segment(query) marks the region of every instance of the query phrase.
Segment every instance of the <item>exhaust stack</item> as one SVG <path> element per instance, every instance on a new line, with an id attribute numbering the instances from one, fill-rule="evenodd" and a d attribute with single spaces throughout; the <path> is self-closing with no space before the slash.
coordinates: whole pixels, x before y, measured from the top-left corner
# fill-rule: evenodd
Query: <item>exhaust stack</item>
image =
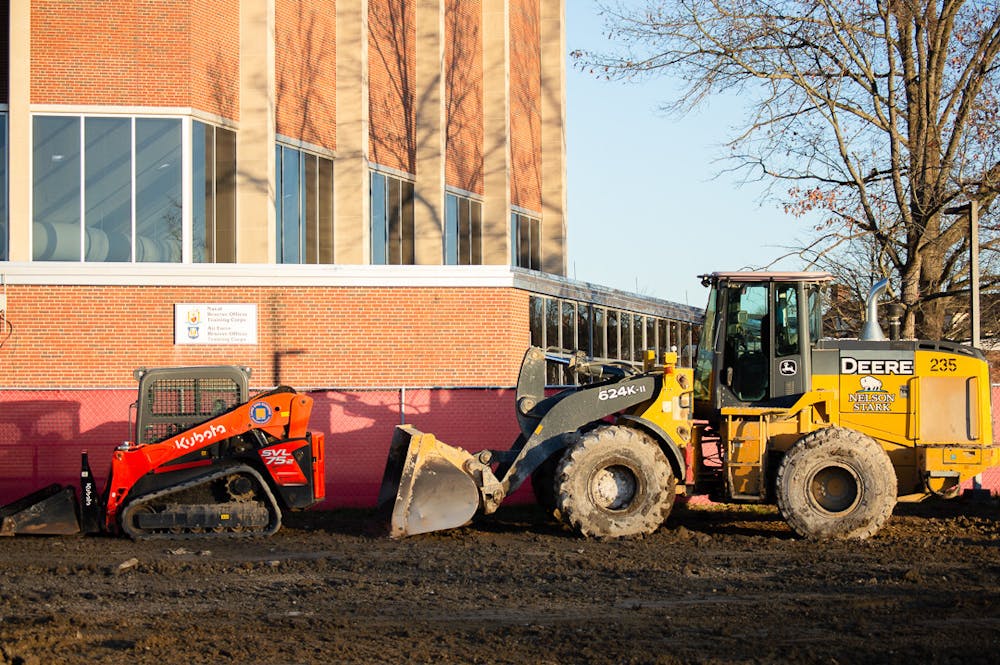
<path id="1" fill-rule="evenodd" d="M 883 341 L 887 340 L 878 322 L 878 299 L 888 286 L 888 279 L 884 278 L 872 286 L 866 300 L 866 319 L 860 337 L 861 341 Z"/>

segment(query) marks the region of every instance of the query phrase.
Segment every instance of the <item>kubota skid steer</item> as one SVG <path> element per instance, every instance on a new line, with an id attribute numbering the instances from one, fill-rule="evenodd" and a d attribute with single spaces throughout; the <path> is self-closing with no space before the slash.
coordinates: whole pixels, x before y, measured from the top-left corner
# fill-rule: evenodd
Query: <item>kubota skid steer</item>
<path id="1" fill-rule="evenodd" d="M 249 368 L 229 366 L 139 369 L 135 372 L 139 383 L 134 438 L 115 448 L 104 493 L 98 494 L 85 451 L 82 456 L 80 502 L 73 487 L 53 485 L 0 508 L 0 535 L 30 534 L 123 533 L 135 538 L 237 537 L 273 534 L 281 525 L 282 509 L 301 509 L 314 505 L 325 496 L 324 466 L 324 435 L 307 431 L 313 399 L 284 385 L 248 399 Z"/>

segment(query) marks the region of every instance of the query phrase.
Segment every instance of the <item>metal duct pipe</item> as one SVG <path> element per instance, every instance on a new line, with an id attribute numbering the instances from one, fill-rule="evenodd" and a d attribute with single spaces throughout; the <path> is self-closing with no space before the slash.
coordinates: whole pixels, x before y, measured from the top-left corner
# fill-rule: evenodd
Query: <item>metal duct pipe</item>
<path id="1" fill-rule="evenodd" d="M 887 339 L 878 323 L 878 300 L 882 293 L 886 290 L 889 281 L 886 277 L 872 285 L 872 287 L 866 299 L 866 319 L 860 337 L 864 341 L 884 341 Z"/>

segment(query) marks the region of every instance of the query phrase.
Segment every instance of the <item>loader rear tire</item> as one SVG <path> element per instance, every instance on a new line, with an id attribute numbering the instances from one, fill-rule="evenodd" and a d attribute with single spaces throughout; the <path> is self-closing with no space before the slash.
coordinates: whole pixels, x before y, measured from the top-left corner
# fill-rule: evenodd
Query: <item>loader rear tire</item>
<path id="1" fill-rule="evenodd" d="M 897 492 L 895 470 L 887 454 L 877 441 L 859 432 L 841 427 L 829 427 L 804 435 L 786 454 L 778 470 L 776 480 L 776 497 L 780 512 L 791 528 L 800 536 L 812 539 L 865 539 L 875 534 L 890 517 L 895 505 Z"/>
<path id="2" fill-rule="evenodd" d="M 586 433 L 566 451 L 556 470 L 555 479 L 557 507 L 563 520 L 585 536 L 606 539 L 641 536 L 653 533 L 667 518 L 673 506 L 676 494 L 676 481 L 668 460 L 654 440 L 643 432 L 623 426 L 601 426 Z"/>
<path id="3" fill-rule="evenodd" d="M 562 451 L 558 451 L 541 464 L 531 475 L 531 485 L 538 505 L 548 514 L 553 514 L 557 508 L 557 497 L 555 483 L 556 469 L 562 456 Z"/>

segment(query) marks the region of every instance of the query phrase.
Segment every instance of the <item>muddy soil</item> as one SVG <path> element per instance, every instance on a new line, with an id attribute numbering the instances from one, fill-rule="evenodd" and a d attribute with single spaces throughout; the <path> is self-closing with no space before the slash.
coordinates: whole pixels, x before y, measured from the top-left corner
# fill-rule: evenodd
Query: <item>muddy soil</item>
<path id="1" fill-rule="evenodd" d="M 392 542 L 381 535 L 368 512 L 312 512 L 287 518 L 285 528 L 269 539 L 242 541 L 132 541 L 104 537 L 72 538 L 19 537 L 0 540 L 0 664 L 18 664 L 377 663 L 954 663 L 997 662 L 1000 645 L 1000 509 L 995 502 L 972 504 L 958 500 L 940 507 L 900 507 L 885 529 L 866 543 L 816 543 L 795 538 L 773 510 L 679 506 L 664 529 L 642 540 L 619 542 L 586 541 L 560 529 L 534 506 L 509 507 L 464 529 Z"/>

